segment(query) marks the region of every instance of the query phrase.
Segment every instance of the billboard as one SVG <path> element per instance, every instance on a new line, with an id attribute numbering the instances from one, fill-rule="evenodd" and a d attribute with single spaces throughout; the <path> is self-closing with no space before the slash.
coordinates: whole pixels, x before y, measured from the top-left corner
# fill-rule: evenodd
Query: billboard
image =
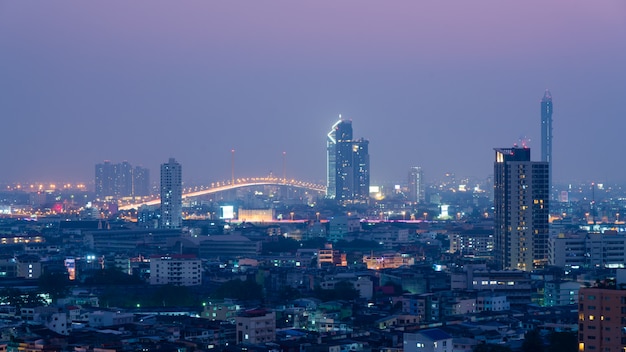
<path id="1" fill-rule="evenodd" d="M 224 219 L 229 220 L 234 218 L 234 206 L 230 205 L 226 205 L 224 206 L 220 206 L 220 219 Z"/>

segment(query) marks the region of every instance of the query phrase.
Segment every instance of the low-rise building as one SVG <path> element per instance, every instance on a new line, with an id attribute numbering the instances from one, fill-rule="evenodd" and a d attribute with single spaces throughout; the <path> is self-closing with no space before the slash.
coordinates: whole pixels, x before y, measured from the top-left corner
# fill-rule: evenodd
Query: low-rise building
<path id="1" fill-rule="evenodd" d="M 128 313 L 115 311 L 95 311 L 88 314 L 89 326 L 92 327 L 101 327 L 112 326 L 116 325 L 129 324 L 133 322 L 134 315 L 132 313 Z"/>
<path id="2" fill-rule="evenodd" d="M 160 285 L 171 284 L 181 286 L 193 286 L 202 284 L 202 271 L 201 260 L 192 255 L 166 255 L 162 256 L 152 256 L 150 259 L 150 285 Z"/>
<path id="3" fill-rule="evenodd" d="M 270 342 L 274 341 L 276 337 L 276 319 L 275 312 L 262 309 L 246 310 L 235 317 L 236 329 L 236 340 L 237 344 L 256 344 Z"/>
<path id="4" fill-rule="evenodd" d="M 593 268 L 597 267 L 610 268 L 623 268 L 626 261 L 626 234 L 618 234 L 613 231 L 606 231 L 602 233 L 582 233 L 560 234 L 549 238 L 548 247 L 548 263 L 553 266 L 577 268 L 581 267 Z"/>
<path id="5" fill-rule="evenodd" d="M 404 337 L 403 342 L 404 352 L 453 352 L 453 341 L 452 336 L 440 329 L 434 329 L 428 329 L 419 331 L 415 333 L 404 333 Z"/>
<path id="6" fill-rule="evenodd" d="M 576 304 L 578 303 L 578 294 L 581 284 L 577 282 L 573 281 L 554 280 L 545 282 L 544 291 L 544 306 L 556 306 Z"/>

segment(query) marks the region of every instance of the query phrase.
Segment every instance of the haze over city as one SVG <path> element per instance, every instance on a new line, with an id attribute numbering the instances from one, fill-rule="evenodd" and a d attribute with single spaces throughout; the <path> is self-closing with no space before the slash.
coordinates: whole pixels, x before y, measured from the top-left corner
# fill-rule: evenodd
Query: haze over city
<path id="1" fill-rule="evenodd" d="M 177 3 L 158 1 L 56 2 L 0 2 L 0 113 L 3 123 L 0 181 L 92 181 L 95 164 L 105 160 L 124 161 L 147 167 L 157 176 L 158 165 L 173 156 L 183 165 L 185 181 L 208 182 L 231 177 L 231 149 L 235 149 L 236 176 L 257 176 L 282 173 L 282 153 L 286 151 L 287 177 L 320 182 L 325 179 L 326 134 L 339 115 L 353 121 L 355 137 L 370 140 L 371 183 L 405 180 L 409 166 L 421 165 L 428 180 L 452 171 L 460 176 L 485 177 L 493 172 L 493 147 L 510 147 L 526 138 L 536 161 L 540 154 L 540 99 L 548 88 L 554 98 L 554 182 L 577 180 L 626 181 L 626 164 L 620 162 L 619 144 L 626 125 L 626 46 L 626 1 L 534 1 L 517 2 L 480 0 L 468 2 L 426 2 L 320 1 L 308 3 L 284 1 L 243 3 L 191 1 Z"/>

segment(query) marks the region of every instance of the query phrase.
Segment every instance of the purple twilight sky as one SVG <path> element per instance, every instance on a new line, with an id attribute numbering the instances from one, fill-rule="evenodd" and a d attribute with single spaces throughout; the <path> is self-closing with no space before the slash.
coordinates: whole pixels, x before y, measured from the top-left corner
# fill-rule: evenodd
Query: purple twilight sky
<path id="1" fill-rule="evenodd" d="M 618 0 L 505 1 L 501 0 L 448 1 L 216 1 L 0 1 L 0 106 L 1 126 L 0 181 L 93 181 L 95 164 L 106 159 L 150 167 L 153 181 L 158 179 L 158 165 L 173 156 L 182 163 L 186 182 L 204 183 L 230 178 L 231 148 L 235 149 L 236 176 L 282 175 L 282 151 L 286 151 L 287 177 L 320 182 L 325 179 L 325 135 L 339 115 L 352 119 L 355 137 L 370 139 L 372 183 L 405 181 L 409 166 L 423 166 L 427 180 L 437 178 L 447 171 L 482 179 L 493 172 L 493 147 L 509 147 L 526 136 L 536 161 L 540 155 L 540 99 L 548 88 L 554 97 L 554 181 L 596 180 L 605 182 L 626 181 L 622 146 L 626 129 L 626 1 Z"/>

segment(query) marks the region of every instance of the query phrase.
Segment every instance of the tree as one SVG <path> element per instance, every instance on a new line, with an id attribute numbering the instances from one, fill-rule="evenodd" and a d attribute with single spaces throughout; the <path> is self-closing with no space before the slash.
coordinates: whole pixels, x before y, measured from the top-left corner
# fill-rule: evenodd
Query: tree
<path id="1" fill-rule="evenodd" d="M 164 285 L 157 288 L 152 297 L 152 306 L 161 306 L 165 307 L 178 306 L 194 306 L 199 304 L 199 301 L 194 296 L 188 287 L 184 286 Z"/>
<path id="2" fill-rule="evenodd" d="M 553 332 L 549 337 L 550 344 L 546 352 L 574 352 L 578 351 L 578 342 L 576 334 L 571 332 Z"/>
<path id="3" fill-rule="evenodd" d="M 284 252 L 289 252 L 293 253 L 300 248 L 300 243 L 293 239 L 289 238 L 279 237 L 278 240 L 269 242 L 264 242 L 262 246 L 262 250 L 263 254 L 279 253 Z"/>
<path id="4" fill-rule="evenodd" d="M 524 341 L 522 345 L 522 352 L 543 352 L 545 350 L 543 340 L 540 333 L 538 329 L 534 329 L 526 333 L 525 336 Z"/>
<path id="5" fill-rule="evenodd" d="M 239 279 L 235 279 L 226 282 L 219 287 L 212 295 L 212 297 L 221 299 L 224 298 L 230 298 L 242 300 L 263 300 L 263 287 L 254 281 L 250 279 L 243 281 Z"/>
<path id="6" fill-rule="evenodd" d="M 70 281 L 67 272 L 57 271 L 52 271 L 54 272 L 45 273 L 40 276 L 38 281 L 38 285 L 41 292 L 49 294 L 51 299 L 56 300 L 56 299 L 66 297 L 69 293 Z"/>
<path id="7" fill-rule="evenodd" d="M 129 275 L 115 268 L 107 268 L 105 269 L 92 271 L 90 276 L 85 279 L 85 284 L 92 285 L 127 285 L 140 284 L 144 282 L 137 276 Z"/>
<path id="8" fill-rule="evenodd" d="M 287 286 L 280 290 L 279 297 L 279 299 L 284 302 L 285 301 L 290 301 L 301 297 L 301 294 L 299 290 L 290 286 Z"/>
<path id="9" fill-rule="evenodd" d="M 354 288 L 353 284 L 347 281 L 342 281 L 337 283 L 336 282 L 334 289 L 323 289 L 319 286 L 315 286 L 314 293 L 315 297 L 323 301 L 342 300 L 353 300 L 359 298 L 360 294 L 358 290 Z"/>

